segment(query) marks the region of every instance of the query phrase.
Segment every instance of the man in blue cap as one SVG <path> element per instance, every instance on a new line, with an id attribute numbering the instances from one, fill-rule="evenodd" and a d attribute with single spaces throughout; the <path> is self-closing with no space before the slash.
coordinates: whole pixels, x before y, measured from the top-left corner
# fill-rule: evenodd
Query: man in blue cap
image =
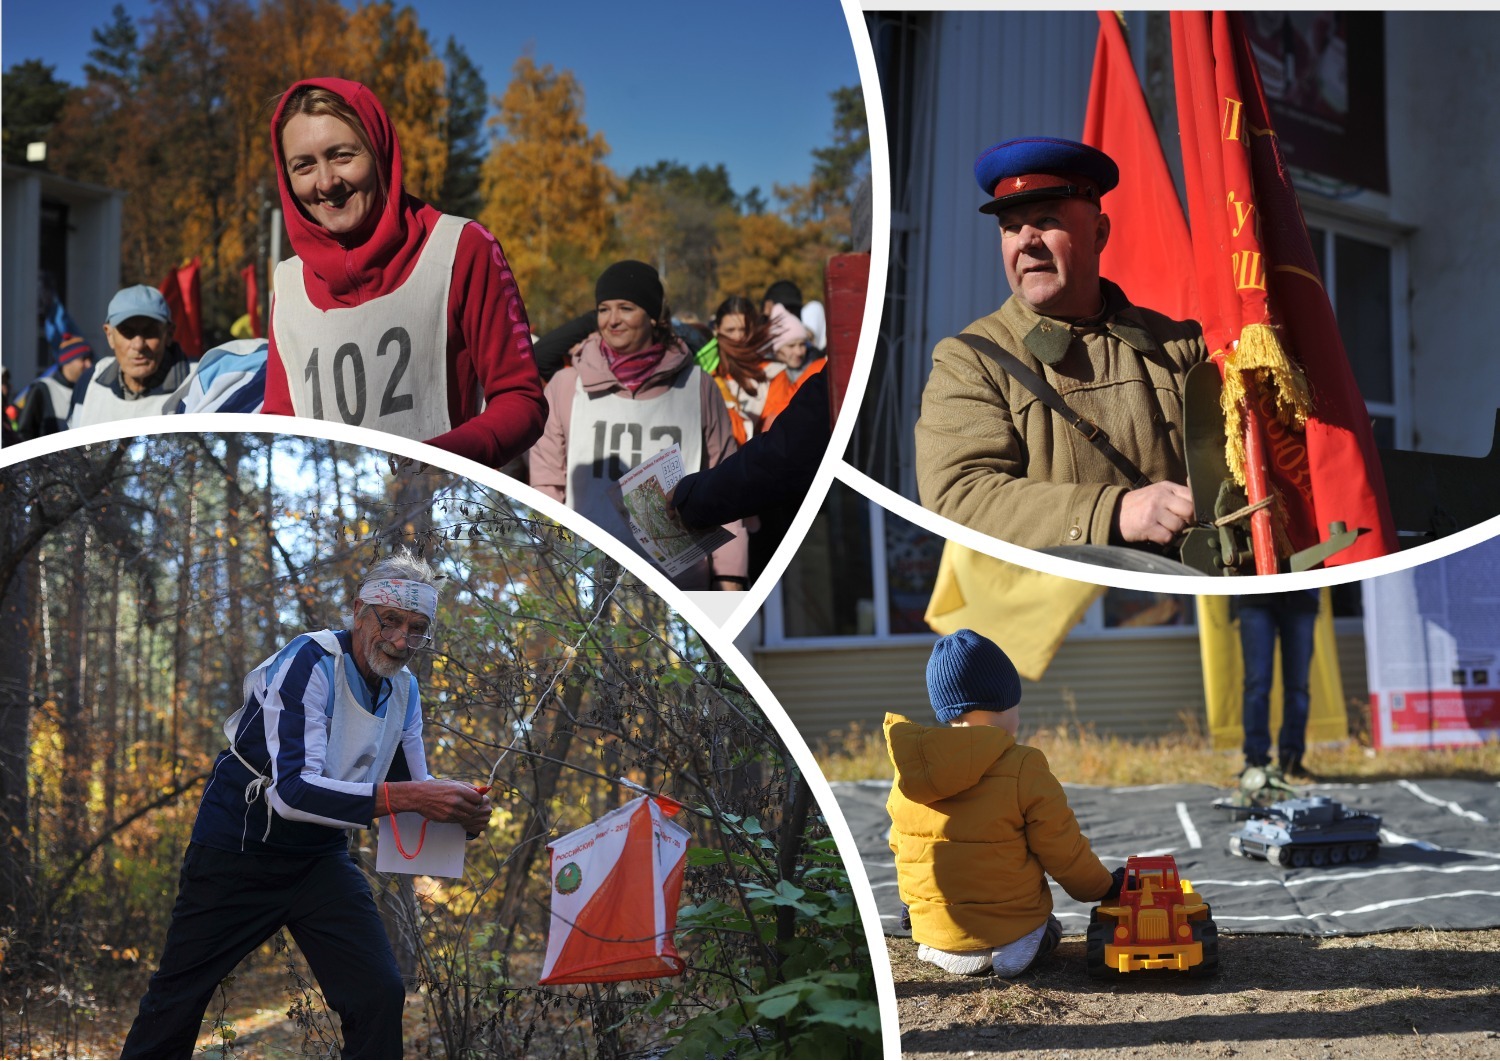
<path id="1" fill-rule="evenodd" d="M 143 416 L 175 412 L 185 394 L 196 366 L 173 340 L 171 311 L 162 292 L 145 285 L 136 285 L 118 291 L 109 304 L 104 331 L 113 355 L 100 361 L 76 383 L 67 425 L 72 428 Z"/>
<path id="2" fill-rule="evenodd" d="M 1119 170 L 1107 154 L 1072 140 L 1033 137 L 1003 141 L 978 156 L 974 175 L 990 201 L 979 208 L 999 222 L 1002 258 L 1013 295 L 1000 309 L 937 345 L 916 431 L 917 482 L 924 506 L 974 529 L 1032 548 L 1082 544 L 1168 545 L 1195 517 L 1186 479 L 1182 431 L 1182 382 L 1189 368 L 1208 357 L 1200 327 L 1131 304 L 1122 289 L 1099 274 L 1099 259 L 1111 232 L 1100 198 L 1119 183 Z"/>

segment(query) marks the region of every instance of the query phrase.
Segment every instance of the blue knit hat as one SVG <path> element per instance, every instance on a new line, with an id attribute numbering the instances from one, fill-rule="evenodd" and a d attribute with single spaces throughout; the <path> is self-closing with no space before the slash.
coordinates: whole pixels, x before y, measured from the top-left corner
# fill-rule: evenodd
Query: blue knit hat
<path id="1" fill-rule="evenodd" d="M 967 711 L 976 709 L 1002 711 L 1018 705 L 1021 700 L 1020 678 L 1012 662 L 994 642 L 970 629 L 962 629 L 935 642 L 927 670 L 927 682 L 932 706 L 939 721 L 945 724 Z"/>

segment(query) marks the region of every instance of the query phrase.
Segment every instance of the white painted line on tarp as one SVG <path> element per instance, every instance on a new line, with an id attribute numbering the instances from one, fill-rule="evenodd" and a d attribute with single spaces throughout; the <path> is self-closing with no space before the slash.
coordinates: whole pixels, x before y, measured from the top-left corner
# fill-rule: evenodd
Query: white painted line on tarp
<path id="1" fill-rule="evenodd" d="M 1176 802 L 1176 809 L 1177 815 L 1186 835 L 1190 848 L 1195 849 L 1202 849 L 1202 840 L 1191 819 L 1185 802 Z"/>
<path id="2" fill-rule="evenodd" d="M 1383 843 L 1395 845 L 1410 845 L 1426 851 L 1437 851 L 1441 850 L 1438 846 L 1426 841 L 1404 836 L 1386 828 L 1382 828 L 1379 833 Z"/>
<path id="3" fill-rule="evenodd" d="M 1241 916 L 1227 915 L 1216 911 L 1213 918 L 1217 922 L 1249 922 L 1309 920 L 1320 918 L 1340 918 L 1354 916 L 1397 907 L 1438 900 L 1480 897 L 1500 898 L 1500 892 L 1467 890 L 1458 892 L 1399 898 L 1347 910 L 1317 911 L 1310 914 L 1286 915 L 1257 915 Z"/>
<path id="4" fill-rule="evenodd" d="M 1405 779 L 1398 779 L 1396 784 L 1421 800 L 1429 804 L 1445 808 L 1455 814 L 1481 824 L 1487 824 L 1488 820 L 1485 816 L 1465 808 L 1456 802 L 1442 799 L 1432 796 L 1410 781 Z"/>
<path id="5" fill-rule="evenodd" d="M 1465 864 L 1454 866 L 1406 866 L 1374 867 L 1367 869 L 1311 874 L 1290 879 L 1228 880 L 1194 878 L 1194 886 L 1241 887 L 1279 886 L 1289 888 L 1328 882 L 1337 882 L 1411 873 L 1452 874 L 1474 872 L 1500 872 L 1500 864 Z"/>

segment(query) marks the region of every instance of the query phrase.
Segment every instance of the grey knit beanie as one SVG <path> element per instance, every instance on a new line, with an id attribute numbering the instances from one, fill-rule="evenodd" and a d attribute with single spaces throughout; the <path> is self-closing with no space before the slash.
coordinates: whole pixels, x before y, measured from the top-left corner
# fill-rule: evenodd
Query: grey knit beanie
<path id="1" fill-rule="evenodd" d="M 1017 706 L 1021 700 L 1020 678 L 1012 662 L 994 642 L 970 629 L 962 629 L 935 642 L 927 670 L 927 682 L 932 706 L 939 721 L 947 724 L 966 711 L 978 709 L 1000 711 Z"/>

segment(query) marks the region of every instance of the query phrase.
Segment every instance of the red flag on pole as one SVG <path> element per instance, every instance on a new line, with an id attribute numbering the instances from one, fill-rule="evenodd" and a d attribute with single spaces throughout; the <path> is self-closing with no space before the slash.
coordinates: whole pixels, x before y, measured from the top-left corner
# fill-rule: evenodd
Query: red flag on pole
<path id="1" fill-rule="evenodd" d="M 175 339 L 188 358 L 199 358 L 203 352 L 200 286 L 199 282 L 200 260 L 195 256 L 190 262 L 179 268 L 170 271 L 159 287 L 171 310 Z"/>
<path id="2" fill-rule="evenodd" d="M 1238 13 L 1173 11 L 1171 17 L 1179 119 L 1201 319 L 1207 344 L 1224 375 L 1226 421 L 1232 449 L 1230 465 L 1245 480 L 1251 503 L 1273 491 L 1290 549 L 1301 550 L 1327 539 L 1331 521 L 1370 529 L 1358 542 L 1326 561 L 1329 565 L 1350 563 L 1395 551 L 1397 543 L 1371 428 L 1313 255 L 1310 238 L 1269 117 L 1259 75 Z M 1270 574 L 1276 561 L 1260 550 L 1270 536 L 1257 533 L 1257 572 Z"/>
<path id="3" fill-rule="evenodd" d="M 1111 237 L 1101 256 L 1101 274 L 1120 285 L 1132 302 L 1177 319 L 1198 319 L 1195 279 L 1190 268 L 1192 248 L 1188 227 L 1116 12 L 1100 11 L 1100 26 L 1082 141 L 1105 152 L 1120 166 L 1120 184 L 1109 193 L 1106 210 L 1111 222 Z"/>
<path id="4" fill-rule="evenodd" d="M 241 273 L 243 282 L 245 286 L 247 314 L 249 318 L 251 333 L 251 337 L 263 337 L 259 307 L 258 276 L 256 267 L 253 263 L 244 267 Z"/>

